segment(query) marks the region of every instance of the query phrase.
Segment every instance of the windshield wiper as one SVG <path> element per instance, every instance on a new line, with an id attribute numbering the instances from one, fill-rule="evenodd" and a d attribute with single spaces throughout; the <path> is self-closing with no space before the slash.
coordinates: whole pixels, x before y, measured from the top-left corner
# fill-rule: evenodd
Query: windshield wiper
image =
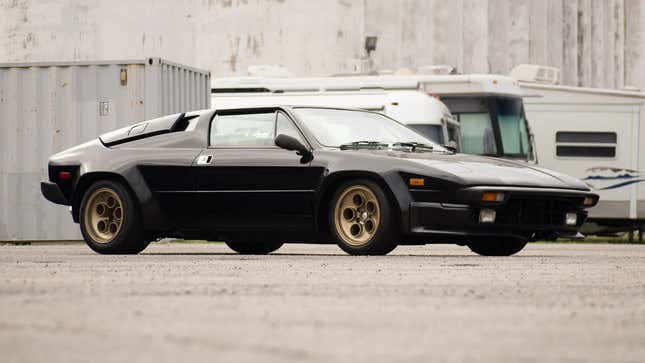
<path id="1" fill-rule="evenodd" d="M 389 145 L 388 144 L 377 141 L 356 141 L 354 142 L 346 143 L 339 146 L 341 150 L 354 149 L 364 149 L 362 148 L 371 149 L 380 149 L 385 148 Z"/>
<path id="2" fill-rule="evenodd" d="M 403 147 L 410 148 L 412 152 L 414 152 L 418 149 L 427 150 L 431 151 L 435 148 L 431 145 L 415 142 L 398 142 L 391 145 L 394 147 Z"/>

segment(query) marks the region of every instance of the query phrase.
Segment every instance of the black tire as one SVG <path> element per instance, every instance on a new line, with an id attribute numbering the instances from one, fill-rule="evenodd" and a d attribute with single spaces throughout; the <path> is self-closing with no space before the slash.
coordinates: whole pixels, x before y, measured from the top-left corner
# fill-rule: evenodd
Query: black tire
<path id="1" fill-rule="evenodd" d="M 234 251 L 240 254 L 249 255 L 265 255 L 275 251 L 279 249 L 283 244 L 282 242 L 251 241 L 226 241 L 226 245 Z"/>
<path id="2" fill-rule="evenodd" d="M 80 211 L 80 222 L 81 232 L 84 239 L 89 247 L 96 252 L 102 254 L 136 254 L 144 250 L 150 242 L 142 226 L 140 212 L 130 192 L 120 183 L 109 180 L 101 180 L 93 183 L 86 191 L 81 202 Z M 122 209 L 122 222 L 118 231 L 110 241 L 100 241 L 93 236 L 93 232 L 89 230 L 91 228 L 89 219 L 92 219 L 87 216 L 86 210 L 93 194 L 100 190 L 104 190 L 111 191 L 119 197 Z"/>
<path id="3" fill-rule="evenodd" d="M 521 251 L 527 244 L 526 240 L 510 238 L 493 238 L 481 240 L 467 245 L 474 252 L 483 256 L 511 256 Z"/>
<path id="4" fill-rule="evenodd" d="M 394 220 L 395 215 L 392 207 L 382 187 L 372 181 L 364 179 L 359 179 L 342 183 L 336 190 L 332 198 L 328 211 L 328 221 L 332 235 L 336 242 L 342 250 L 351 255 L 386 255 L 397 247 L 400 231 Z M 372 227 L 373 232 L 366 236 L 368 239 L 360 244 L 345 232 L 337 221 L 337 209 L 339 206 L 339 199 L 356 187 L 361 188 L 367 188 L 375 196 L 378 203 L 378 209 L 379 221 L 376 228 Z M 357 217 L 357 222 L 348 222 L 359 224 L 360 217 Z M 360 228 L 362 232 L 366 224 L 365 224 Z M 356 211 L 360 211 L 359 207 Z"/>

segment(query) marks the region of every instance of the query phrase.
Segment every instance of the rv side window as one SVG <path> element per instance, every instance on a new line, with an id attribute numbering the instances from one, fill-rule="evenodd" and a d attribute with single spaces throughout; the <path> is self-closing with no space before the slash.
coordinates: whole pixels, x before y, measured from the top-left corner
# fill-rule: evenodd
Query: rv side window
<path id="1" fill-rule="evenodd" d="M 563 157 L 573 157 L 612 158 L 616 156 L 617 134 L 613 132 L 580 132 L 560 131 L 556 133 L 556 155 Z"/>

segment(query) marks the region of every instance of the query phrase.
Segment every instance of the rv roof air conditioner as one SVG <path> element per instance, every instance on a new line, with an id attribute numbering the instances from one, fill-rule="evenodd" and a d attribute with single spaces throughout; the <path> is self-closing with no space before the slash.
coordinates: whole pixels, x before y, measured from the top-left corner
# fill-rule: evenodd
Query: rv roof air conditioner
<path id="1" fill-rule="evenodd" d="M 511 70 L 509 75 L 519 81 L 554 85 L 559 84 L 560 76 L 560 71 L 558 68 L 538 65 L 526 64 L 519 64 Z"/>

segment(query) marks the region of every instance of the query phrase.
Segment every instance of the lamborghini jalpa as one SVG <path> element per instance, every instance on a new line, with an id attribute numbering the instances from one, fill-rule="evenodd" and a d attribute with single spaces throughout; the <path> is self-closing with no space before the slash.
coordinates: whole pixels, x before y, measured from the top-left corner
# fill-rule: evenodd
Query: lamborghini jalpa
<path id="1" fill-rule="evenodd" d="M 530 241 L 558 236 L 574 238 L 587 215 L 586 208 L 594 206 L 599 199 L 583 182 L 572 177 L 519 162 L 461 154 L 435 144 L 411 129 L 381 114 L 351 109 L 279 106 L 274 107 L 207 110 L 171 115 L 139 123 L 104 134 L 94 140 L 54 155 L 48 165 L 49 180 L 41 183 L 42 193 L 50 202 L 70 206 L 71 214 L 89 247 L 100 254 L 139 253 L 153 241 L 167 237 L 223 241 L 235 251 L 245 254 L 265 254 L 277 250 L 284 243 L 336 243 L 350 255 L 385 255 L 399 245 L 445 243 L 464 245 L 480 255 L 506 256 L 517 253 Z"/>

